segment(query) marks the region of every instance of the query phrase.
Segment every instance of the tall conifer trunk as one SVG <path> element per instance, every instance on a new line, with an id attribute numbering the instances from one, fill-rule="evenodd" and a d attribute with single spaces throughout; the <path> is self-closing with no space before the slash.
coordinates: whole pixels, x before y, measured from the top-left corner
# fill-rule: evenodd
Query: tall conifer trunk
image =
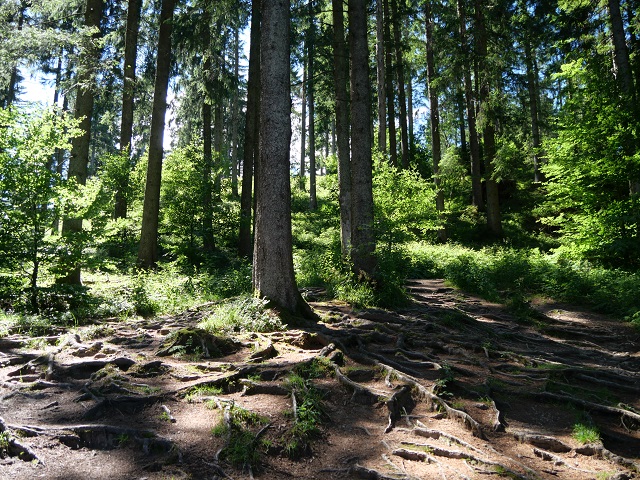
<path id="1" fill-rule="evenodd" d="M 120 138 L 120 150 L 122 154 L 126 154 L 131 158 L 131 144 L 133 128 L 134 108 L 134 95 L 136 71 L 137 48 L 140 18 L 141 14 L 142 0 L 128 0 L 127 19 L 125 38 L 125 46 L 122 108 Z M 125 191 L 128 187 L 129 179 L 129 170 L 128 168 L 123 179 L 123 184 L 119 185 L 115 195 L 114 218 L 126 218 L 128 206 Z"/>
<path id="2" fill-rule="evenodd" d="M 476 0 L 475 8 L 476 22 L 475 26 L 476 40 L 476 51 L 478 62 L 478 69 L 480 73 L 480 109 L 485 120 L 483 130 L 483 156 L 485 172 L 487 224 L 491 233 L 497 237 L 502 236 L 502 228 L 498 186 L 497 182 L 493 177 L 494 163 L 496 151 L 495 138 L 495 112 L 490 102 L 491 84 L 491 73 L 488 66 L 488 41 L 483 6 L 481 0 Z"/>
<path id="3" fill-rule="evenodd" d="M 444 242 L 448 238 L 444 224 L 444 193 L 440 185 L 440 179 L 439 175 L 441 156 L 441 148 L 440 123 L 438 93 L 435 86 L 436 80 L 436 74 L 434 54 L 433 22 L 430 0 L 426 0 L 425 5 L 426 33 L 426 38 L 427 46 L 426 50 L 427 62 L 427 73 L 428 93 L 430 105 L 430 117 L 432 144 L 432 149 L 434 180 L 436 191 L 436 209 L 442 223 L 438 230 L 438 239 Z"/>
<path id="4" fill-rule="evenodd" d="M 389 0 L 382 0 L 384 13 L 384 35 L 385 65 L 385 82 L 386 94 L 389 147 L 390 163 L 394 166 L 398 166 L 397 149 L 395 107 L 395 100 L 393 78 L 394 69 L 392 59 L 393 43 L 391 37 L 391 23 L 392 21 L 389 6 Z"/>
<path id="5" fill-rule="evenodd" d="M 309 129 L 309 153 L 310 201 L 310 210 L 316 210 L 317 206 L 316 177 L 316 147 L 315 124 L 315 96 L 314 73 L 315 37 L 315 30 L 313 4 L 312 0 L 309 0 L 308 7 L 310 19 L 310 24 L 308 34 L 308 95 L 309 121 L 308 119 Z"/>
<path id="6" fill-rule="evenodd" d="M 91 135 L 91 130 L 94 101 L 94 81 L 90 73 L 94 70 L 91 66 L 99 60 L 100 54 L 96 41 L 100 35 L 100 26 L 103 10 L 103 0 L 87 0 L 85 12 L 85 27 L 96 29 L 92 35 L 94 41 L 89 42 L 79 61 L 84 64 L 77 82 L 79 86 L 76 93 L 75 110 L 74 116 L 78 120 L 81 133 L 78 137 L 73 138 L 68 171 L 68 179 L 74 179 L 79 185 L 84 185 L 87 181 Z M 81 273 L 80 260 L 83 246 L 82 235 L 82 218 L 76 218 L 64 217 L 62 228 L 62 234 L 69 242 L 71 256 L 66 275 L 56 281 L 60 283 L 65 283 L 77 285 L 81 285 Z"/>
<path id="7" fill-rule="evenodd" d="M 142 227 L 138 255 L 138 264 L 144 268 L 155 268 L 159 259 L 158 242 L 158 230 L 160 199 L 160 192 L 163 156 L 163 145 L 167 104 L 166 100 L 171 66 L 171 44 L 172 26 L 175 0 L 162 0 L 158 45 L 156 73 L 154 92 L 146 182 L 143 209 Z"/>
<path id="8" fill-rule="evenodd" d="M 252 258 L 253 254 L 252 225 L 253 187 L 254 165 L 258 152 L 258 132 L 259 112 L 260 80 L 261 0 L 253 0 L 251 14 L 249 71 L 248 77 L 243 156 L 243 165 L 238 246 L 238 252 L 241 257 Z"/>
<path id="9" fill-rule="evenodd" d="M 409 167 L 409 148 L 405 86 L 404 61 L 401 34 L 401 22 L 400 13 L 397 3 L 400 0 L 390 0 L 392 7 L 394 43 L 396 58 L 396 71 L 398 90 L 398 100 L 400 109 L 399 116 L 399 120 L 401 135 L 401 166 L 405 169 Z"/>
<path id="10" fill-rule="evenodd" d="M 460 25 L 460 34 L 463 63 L 462 68 L 463 72 L 465 99 L 467 114 L 467 118 L 469 133 L 469 149 L 470 167 L 472 186 L 472 205 L 476 206 L 479 210 L 484 210 L 484 204 L 482 187 L 480 149 L 476 124 L 476 104 L 474 96 L 475 89 L 471 76 L 471 59 L 469 53 L 469 47 L 466 26 L 466 14 L 464 6 L 464 0 L 457 0 L 458 14 Z"/>
<path id="11" fill-rule="evenodd" d="M 373 228 L 372 165 L 371 147 L 370 92 L 367 33 L 366 0 L 348 0 L 349 31 L 349 46 L 351 62 L 350 94 L 351 98 L 350 110 L 351 116 L 351 180 L 352 206 L 351 257 L 355 274 L 362 280 L 374 278 L 376 262 L 374 256 L 375 240 Z"/>
<path id="12" fill-rule="evenodd" d="M 334 67 L 335 111 L 336 117 L 335 126 L 338 162 L 338 171 L 339 191 L 341 247 L 343 258 L 347 258 L 350 252 L 352 224 L 351 217 L 351 166 L 349 146 L 349 106 L 347 89 L 349 65 L 348 52 L 345 37 L 342 0 L 332 0 L 333 22 L 333 45 Z M 384 130 L 385 124 L 384 120 L 380 127 Z"/>
<path id="13" fill-rule="evenodd" d="M 270 0 L 264 2 L 262 10 L 261 69 L 261 87 L 260 150 L 256 183 L 256 211 L 253 283 L 256 295 L 267 298 L 280 308 L 300 315 L 312 317 L 311 309 L 302 298 L 297 288 L 293 268 L 291 220 L 290 151 L 291 132 L 289 26 L 290 0 Z"/>
<path id="14" fill-rule="evenodd" d="M 376 0 L 376 62 L 377 84 L 377 103 L 378 125 L 378 150 L 385 153 L 387 148 L 386 141 L 386 111 L 385 62 L 384 22 L 383 7 L 383 0 Z"/>

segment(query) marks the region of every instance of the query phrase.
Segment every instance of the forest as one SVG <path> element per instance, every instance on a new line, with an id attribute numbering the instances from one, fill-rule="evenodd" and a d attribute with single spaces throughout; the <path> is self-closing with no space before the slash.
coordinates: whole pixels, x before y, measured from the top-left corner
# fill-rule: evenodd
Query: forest
<path id="1" fill-rule="evenodd" d="M 555 478 L 632 479 L 640 475 L 640 101 L 640 3 L 636 0 L 219 0 L 4 0 L 0 5 L 0 396 L 0 477 L 31 478 L 39 471 L 50 478 L 423 478 Z"/>

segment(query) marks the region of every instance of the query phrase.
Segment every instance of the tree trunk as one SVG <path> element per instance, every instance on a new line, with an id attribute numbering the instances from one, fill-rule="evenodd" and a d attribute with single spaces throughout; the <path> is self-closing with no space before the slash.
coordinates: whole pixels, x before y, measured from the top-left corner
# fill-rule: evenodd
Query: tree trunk
<path id="1" fill-rule="evenodd" d="M 481 114 L 484 118 L 483 139 L 483 156 L 486 180 L 487 212 L 487 222 L 491 233 L 497 237 L 502 236 L 502 229 L 498 185 L 493 176 L 493 164 L 496 152 L 495 141 L 495 113 L 490 105 L 491 75 L 487 63 L 488 50 L 487 43 L 487 33 L 481 0 L 476 0 L 476 23 L 475 27 L 476 39 L 476 51 L 480 76 L 480 104 Z"/>
<path id="2" fill-rule="evenodd" d="M 476 206 L 480 211 L 484 210 L 484 204 L 482 188 L 480 151 L 476 123 L 476 108 L 474 94 L 474 85 L 471 78 L 471 70 L 468 40 L 466 29 L 466 16 L 463 2 L 466 0 L 458 0 L 457 4 L 458 8 L 458 15 L 460 23 L 460 32 L 463 62 L 463 70 L 465 97 L 469 135 L 469 146 L 470 168 L 472 184 L 472 205 Z"/>
<path id="3" fill-rule="evenodd" d="M 233 62 L 234 76 L 235 81 L 231 103 L 232 116 L 231 121 L 231 170 L 231 177 L 232 197 L 238 198 L 238 107 L 239 87 L 238 83 L 239 73 L 239 28 L 236 27 L 234 31 L 234 58 Z"/>
<path id="4" fill-rule="evenodd" d="M 19 75 L 18 67 L 17 62 L 12 66 L 6 97 L 4 103 L 4 108 L 9 108 L 16 99 L 18 87 Z M 18 15 L 17 31 L 19 32 L 23 29 L 24 21 L 24 17 L 25 11 L 27 7 L 27 3 L 22 1 Z"/>
<path id="5" fill-rule="evenodd" d="M 316 174 L 316 150 L 315 127 L 314 69 L 315 27 L 314 21 L 313 2 L 309 0 L 308 7 L 310 24 L 308 34 L 308 74 L 308 97 L 309 119 L 308 123 L 309 135 L 309 158 L 310 194 L 310 210 L 313 211 L 317 209 Z"/>
<path id="6" fill-rule="evenodd" d="M 405 169 L 409 167 L 409 148 L 408 135 L 407 114 L 405 88 L 404 67 L 403 50 L 401 36 L 401 24 L 400 13 L 397 4 L 398 0 L 391 0 L 391 4 L 394 26 L 393 30 L 394 36 L 394 42 L 396 58 L 396 68 L 398 91 L 398 98 L 400 109 L 399 115 L 401 136 L 401 166 Z"/>
<path id="7" fill-rule="evenodd" d="M 348 258 L 350 251 L 352 226 L 351 215 L 351 164 L 349 146 L 349 106 L 347 89 L 349 65 L 348 52 L 345 38 L 342 0 L 332 0 L 333 18 L 333 44 L 334 66 L 335 112 L 336 116 L 335 129 L 337 139 L 338 171 L 340 216 L 341 250 L 343 258 Z M 384 131 L 386 122 L 382 121 L 381 127 Z"/>
<path id="8" fill-rule="evenodd" d="M 163 144 L 167 104 L 166 100 L 171 66 L 171 43 L 172 25 L 175 0 L 162 0 L 158 45 L 157 61 L 152 116 L 150 130 L 150 138 L 141 234 L 138 255 L 138 264 L 144 268 L 155 268 L 159 259 L 158 244 L 158 229 L 160 198 L 160 190 L 163 154 Z"/>
<path id="9" fill-rule="evenodd" d="M 202 43 L 204 58 L 203 70 L 204 74 L 204 94 L 202 98 L 202 127 L 203 149 L 202 182 L 202 238 L 204 251 L 210 253 L 214 251 L 213 223 L 213 187 L 212 183 L 213 153 L 212 106 L 214 100 L 213 87 L 216 72 L 213 67 L 212 55 L 214 57 L 211 30 L 212 16 L 206 4 L 203 8 L 201 24 L 202 30 Z"/>
<path id="10" fill-rule="evenodd" d="M 212 77 L 214 80 L 213 98 L 214 106 L 214 151 L 216 152 L 214 165 L 215 169 L 213 184 L 213 200 L 220 203 L 221 195 L 221 190 L 223 149 L 224 115 L 223 107 L 224 89 L 223 75 L 224 65 L 224 55 L 225 45 L 221 35 L 222 27 L 222 22 L 219 18 L 216 23 L 215 34 L 216 41 L 213 48 L 209 50 L 214 56 L 215 66 L 212 70 Z"/>
<path id="11" fill-rule="evenodd" d="M 142 0 L 128 0 L 127 19 L 125 38 L 125 45 L 123 89 L 120 141 L 120 154 L 131 156 L 131 144 L 133 128 L 134 104 L 134 92 L 136 76 L 136 70 L 137 48 L 140 18 L 141 14 Z M 119 185 L 115 195 L 115 201 L 114 218 L 126 218 L 128 205 L 125 192 L 128 187 L 129 177 L 129 169 L 123 180 L 123 184 Z"/>
<path id="12" fill-rule="evenodd" d="M 289 28 L 290 2 L 286 0 L 271 0 L 264 3 L 262 11 L 261 68 L 261 92 L 260 151 L 256 184 L 257 203 L 256 208 L 255 239 L 253 273 L 254 290 L 258 296 L 265 297 L 282 309 L 299 315 L 312 316 L 311 309 L 302 298 L 297 288 L 293 268 L 291 222 L 290 151 L 291 130 Z"/>
<path id="13" fill-rule="evenodd" d="M 444 223 L 444 193 L 440 185 L 439 170 L 441 158 L 441 147 L 440 126 L 438 93 L 435 88 L 436 78 L 436 73 L 434 55 L 434 37 L 433 33 L 434 26 L 432 17 L 430 0 L 426 0 L 425 5 L 426 33 L 427 79 L 429 100 L 430 104 L 430 117 L 432 144 L 432 148 L 434 179 L 436 191 L 436 209 L 442 223 L 438 230 L 438 239 L 443 242 L 447 240 L 447 235 Z"/>
<path id="14" fill-rule="evenodd" d="M 386 103 L 385 72 L 384 26 L 383 5 L 383 0 L 376 0 L 376 61 L 377 83 L 377 101 L 378 124 L 378 148 L 380 152 L 386 152 L 387 147 L 386 142 Z"/>
<path id="15" fill-rule="evenodd" d="M 93 34 L 93 40 L 81 54 L 80 60 L 85 68 L 81 69 L 76 96 L 74 118 L 80 121 L 79 125 L 81 133 L 78 137 L 73 138 L 68 171 L 68 179 L 74 179 L 79 184 L 84 185 L 86 182 L 88 170 L 91 135 L 91 126 L 94 102 L 94 83 L 91 74 L 93 70 L 92 65 L 99 60 L 100 52 L 97 46 L 97 40 L 101 34 L 99 30 L 103 8 L 103 0 L 87 0 L 85 14 L 85 26 L 96 29 Z M 62 235 L 70 241 L 70 254 L 68 270 L 64 277 L 57 279 L 57 283 L 66 283 L 76 285 L 81 285 L 81 275 L 80 260 L 83 246 L 82 235 L 82 218 L 74 218 L 64 217 L 62 228 Z"/>
<path id="16" fill-rule="evenodd" d="M 247 93 L 247 104 L 246 111 L 243 156 L 243 166 L 241 196 L 238 252 L 241 257 L 252 258 L 253 254 L 253 245 L 251 231 L 252 224 L 253 184 L 254 161 L 257 157 L 258 147 L 258 131 L 260 91 L 260 47 L 261 33 L 260 29 L 261 19 L 261 0 L 253 0 L 252 5 L 250 35 L 250 51 Z"/>
<path id="17" fill-rule="evenodd" d="M 355 274 L 362 280 L 373 279 L 376 262 L 374 257 L 375 239 L 373 227 L 372 162 L 371 150 L 370 93 L 367 34 L 366 0 L 349 0 L 348 5 L 349 29 L 349 46 L 351 61 L 351 103 L 350 107 L 351 117 L 351 159 L 352 207 L 351 257 Z"/>
<path id="18" fill-rule="evenodd" d="M 303 78 L 301 88 L 301 98 L 302 102 L 301 109 L 301 128 L 300 133 L 301 137 L 300 146 L 300 161 L 299 184 L 302 190 L 306 190 L 305 180 L 306 166 L 305 162 L 306 156 L 306 143 L 307 125 L 306 121 L 307 113 L 307 103 L 308 99 L 307 92 L 307 84 L 308 80 L 307 69 L 307 58 L 303 58 Z M 303 47 L 303 57 L 306 56 L 307 49 L 306 40 L 305 38 L 305 44 Z"/>
<path id="19" fill-rule="evenodd" d="M 633 75 L 630 64 L 629 52 L 626 41 L 626 36 L 620 10 L 620 0 L 608 0 L 609 17 L 614 51 L 614 74 L 619 85 L 622 91 L 622 100 L 621 104 L 622 108 L 626 109 L 631 118 L 632 123 L 637 123 L 640 116 L 640 110 L 636 103 L 636 87 L 634 86 Z M 634 133 L 635 128 L 628 124 L 624 126 L 628 132 L 624 141 L 624 148 L 626 156 L 630 156 L 637 152 L 638 142 L 637 134 Z M 631 195 L 635 196 L 640 194 L 640 179 L 636 178 L 629 178 L 629 190 Z"/>
<path id="20" fill-rule="evenodd" d="M 414 123 L 413 96 L 412 77 L 412 73 L 410 72 L 408 77 L 407 88 L 407 105 L 408 109 L 407 113 L 408 123 L 409 150 L 409 156 L 411 162 L 414 156 L 415 145 L 414 130 Z"/>
<path id="21" fill-rule="evenodd" d="M 391 165 L 398 166 L 397 151 L 397 146 L 395 122 L 395 100 L 393 80 L 393 72 L 392 55 L 393 47 L 391 37 L 391 19 L 389 7 L 389 0 L 383 0 L 384 14 L 384 23 L 385 73 L 386 79 L 385 83 L 386 91 L 387 113 L 389 143 L 390 161 Z"/>
<path id="22" fill-rule="evenodd" d="M 529 98 L 529 107 L 531 122 L 532 143 L 533 151 L 534 177 L 534 182 L 539 183 L 544 181 L 544 176 L 540 170 L 541 162 L 541 143 L 539 123 L 538 104 L 538 94 L 536 76 L 535 61 L 531 47 L 530 38 L 525 39 L 525 60 L 527 76 L 527 83 Z"/>
<path id="23" fill-rule="evenodd" d="M 213 226 L 213 201 L 211 175 L 213 163 L 212 146 L 212 117 L 210 99 L 204 98 L 202 104 L 203 136 L 203 158 L 202 181 L 202 207 L 203 211 L 202 224 L 202 231 L 203 247 L 205 251 L 211 253 L 214 249 Z M 205 71 L 209 60 L 208 58 L 205 62 Z"/>
<path id="24" fill-rule="evenodd" d="M 608 0 L 609 17 L 614 50 L 614 73 L 624 94 L 630 102 L 635 100 L 635 90 L 633 81 L 633 77 L 630 65 L 629 53 L 626 42 L 626 36 L 620 10 L 620 0 Z"/>

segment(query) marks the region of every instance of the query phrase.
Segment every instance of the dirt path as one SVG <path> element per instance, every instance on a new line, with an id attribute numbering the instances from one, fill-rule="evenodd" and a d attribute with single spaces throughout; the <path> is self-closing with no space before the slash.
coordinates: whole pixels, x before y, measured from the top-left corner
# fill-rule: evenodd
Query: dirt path
<path id="1" fill-rule="evenodd" d="M 502 305 L 492 304 L 447 287 L 439 280 L 414 280 L 407 284 L 415 302 L 401 311 L 368 310 L 356 312 L 336 302 L 312 303 L 325 322 L 302 329 L 276 333 L 239 335 L 233 342 L 198 337 L 167 344 L 172 332 L 193 328 L 207 312 L 207 307 L 170 318 L 113 322 L 78 329 L 77 335 L 60 332 L 36 339 L 13 334 L 0 340 L 0 479 L 214 479 L 218 478 L 313 479 L 359 478 L 372 479 L 621 479 L 638 478 L 640 467 L 640 335 L 626 325 L 565 305 L 537 302 L 525 319 L 512 316 Z M 250 433 L 243 441 L 256 456 L 242 467 L 234 457 L 234 438 L 241 430 Z M 575 428 L 599 433 L 600 440 L 584 444 L 576 439 Z M 308 427 L 309 419 L 320 421 L 319 431 Z"/>

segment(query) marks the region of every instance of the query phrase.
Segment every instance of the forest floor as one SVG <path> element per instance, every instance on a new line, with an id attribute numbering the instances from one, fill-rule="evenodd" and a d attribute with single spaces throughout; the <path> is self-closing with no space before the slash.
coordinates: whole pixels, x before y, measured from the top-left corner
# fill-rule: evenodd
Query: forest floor
<path id="1" fill-rule="evenodd" d="M 526 316 L 515 316 L 504 305 L 494 304 L 449 287 L 439 280 L 414 280 L 407 283 L 413 302 L 398 311 L 354 310 L 344 304 L 323 300 L 319 291 L 311 303 L 324 321 L 302 328 L 273 333 L 241 333 L 232 341 L 200 334 L 193 328 L 214 307 L 205 305 L 172 317 L 105 322 L 38 338 L 16 335 L 0 338 L 0 479 L 250 479 L 348 479 L 627 479 L 640 477 L 640 333 L 620 321 L 542 299 L 533 302 Z"/>

